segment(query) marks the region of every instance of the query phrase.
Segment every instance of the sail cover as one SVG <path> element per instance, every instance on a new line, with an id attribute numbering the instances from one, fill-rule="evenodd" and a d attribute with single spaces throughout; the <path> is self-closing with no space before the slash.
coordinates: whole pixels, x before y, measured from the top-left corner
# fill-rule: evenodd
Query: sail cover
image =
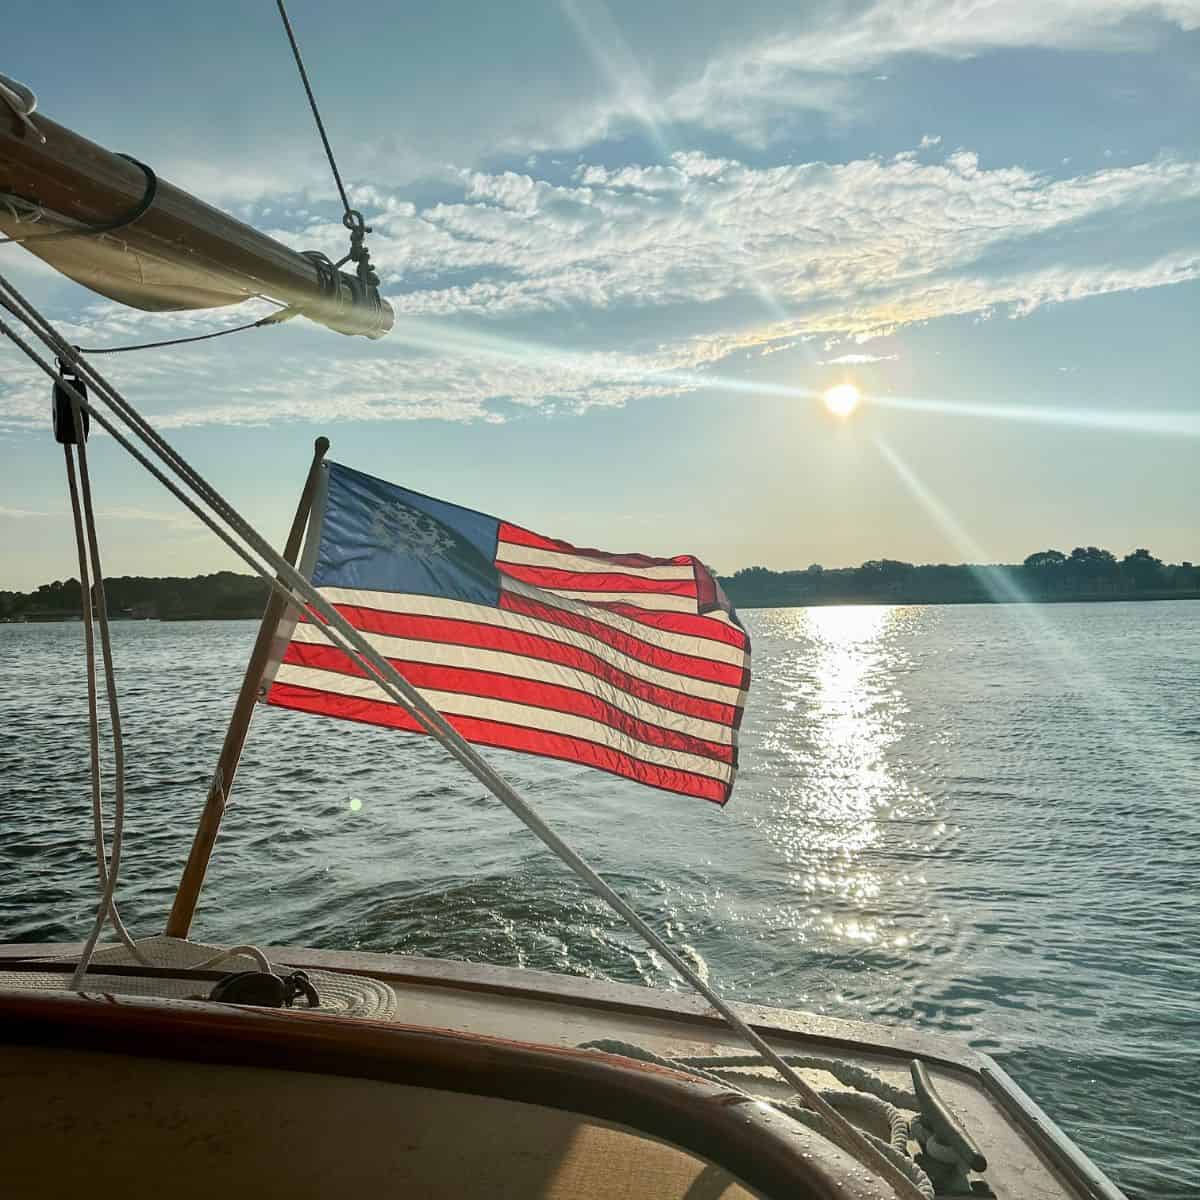
<path id="1" fill-rule="evenodd" d="M 724 804 L 731 794 L 737 763 L 737 735 L 750 676 L 750 640 L 711 571 L 693 556 L 662 558 L 582 549 L 494 517 L 425 496 L 330 462 L 318 490 L 302 567 L 318 590 L 471 742 L 586 764 L 651 786 Z M 319 617 L 293 611 L 278 631 L 266 698 L 271 705 L 420 733 L 419 724 L 323 635 Z"/>

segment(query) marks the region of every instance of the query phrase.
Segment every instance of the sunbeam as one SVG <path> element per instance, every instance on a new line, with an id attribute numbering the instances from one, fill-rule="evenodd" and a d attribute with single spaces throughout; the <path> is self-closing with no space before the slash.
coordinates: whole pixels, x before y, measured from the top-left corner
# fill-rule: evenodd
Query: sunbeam
<path id="1" fill-rule="evenodd" d="M 632 50 L 613 19 L 604 0 L 560 0 L 561 6 L 583 46 L 624 104 L 642 126 L 664 163 L 669 162 L 674 151 L 680 147 L 671 145 L 665 130 L 671 121 L 664 118 L 653 94 L 653 89 Z M 740 274 L 774 320 L 786 320 L 787 312 L 775 294 L 750 265 L 752 256 L 742 239 L 732 236 L 729 230 L 706 219 L 702 225 L 717 234 L 744 259 Z"/>
<path id="2" fill-rule="evenodd" d="M 424 351 L 476 356 L 519 362 L 535 367 L 597 375 L 618 382 L 674 385 L 689 391 L 727 391 L 740 394 L 801 401 L 820 399 L 824 393 L 811 387 L 742 378 L 669 366 L 639 365 L 623 354 L 600 351 L 571 351 L 536 342 L 464 328 L 428 317 L 399 317 L 390 336 L 391 342 Z M 871 393 L 871 408 L 972 419 L 994 420 L 1143 435 L 1200 437 L 1200 414 L 1168 410 L 1140 411 L 1022 405 L 983 404 Z"/>
<path id="3" fill-rule="evenodd" d="M 1081 695 L 1085 705 L 1111 729 L 1111 739 L 1133 769 L 1141 771 L 1164 794 L 1169 794 L 1172 784 L 1157 768 L 1156 763 L 1172 761 L 1166 747 L 1156 751 L 1157 733 L 1153 727 L 1136 723 L 1130 702 L 1043 614 L 1041 609 L 1006 571 L 975 570 L 974 574 L 994 601 L 1002 602 L 1004 615 L 1024 626 L 1031 646 L 1073 692 Z M 899 479 L 969 564 L 995 561 L 889 443 L 876 432 L 871 440 Z"/>
<path id="4" fill-rule="evenodd" d="M 470 355 L 522 363 L 542 368 L 599 375 L 617 381 L 676 385 L 682 390 L 720 390 L 766 397 L 808 401 L 822 394 L 814 388 L 744 379 L 665 365 L 660 367 L 638 365 L 619 353 L 570 351 L 535 342 L 463 328 L 429 318 L 402 318 L 397 319 L 390 337 L 391 343 L 419 350 L 456 355 Z"/>
<path id="5" fill-rule="evenodd" d="M 1163 435 L 1200 436 L 1200 414 L 1169 410 L 1147 411 L 1088 409 L 1023 405 L 983 404 L 884 395 L 872 398 L 873 407 L 946 416 L 1019 422 L 1098 430 Z"/>
<path id="6" fill-rule="evenodd" d="M 874 444 L 905 486 L 962 554 L 967 563 L 972 565 L 990 561 L 989 555 L 970 535 L 950 511 L 923 482 L 882 436 L 877 433 L 871 436 Z M 993 600 L 1018 603 L 1026 602 L 1030 599 L 1015 582 L 1002 575 L 993 578 L 989 571 L 975 571 L 977 578 Z"/>
<path id="7" fill-rule="evenodd" d="M 560 5 L 582 45 L 628 111 L 634 115 L 663 159 L 668 161 L 671 151 L 663 132 L 656 105 L 640 64 L 614 22 L 606 5 L 600 0 L 560 0 Z"/>

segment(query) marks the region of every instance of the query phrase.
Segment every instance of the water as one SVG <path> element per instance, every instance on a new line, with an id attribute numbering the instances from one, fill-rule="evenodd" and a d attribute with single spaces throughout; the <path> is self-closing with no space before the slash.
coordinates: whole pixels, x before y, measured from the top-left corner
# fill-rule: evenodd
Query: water
<path id="1" fill-rule="evenodd" d="M 994 1055 L 1133 1197 L 1182 1197 L 1200 1194 L 1200 1013 L 1200 602 L 1023 607 L 789 609 L 746 613 L 755 644 L 755 681 L 744 729 L 742 777 L 727 810 L 641 788 L 597 772 L 495 752 L 494 760 L 730 996 L 953 1034 Z M 258 713 L 194 930 L 199 937 L 448 956 L 667 985 L 658 963 L 493 801 L 422 739 L 268 709 Z M 79 939 L 96 900 L 88 837 L 85 715 L 80 626 L 0 625 L 0 940 Z M 240 623 L 124 623 L 114 630 L 131 777 L 122 910 L 136 932 L 161 929 L 255 629 Z"/>

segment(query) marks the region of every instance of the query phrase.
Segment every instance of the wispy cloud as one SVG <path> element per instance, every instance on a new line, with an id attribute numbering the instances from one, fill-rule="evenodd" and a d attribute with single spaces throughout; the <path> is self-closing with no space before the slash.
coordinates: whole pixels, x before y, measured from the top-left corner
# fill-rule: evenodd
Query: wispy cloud
<path id="1" fill-rule="evenodd" d="M 869 159 L 760 168 L 696 153 L 675 153 L 668 165 L 579 168 L 574 185 L 555 184 L 514 172 L 463 174 L 461 199 L 420 208 L 394 206 L 377 217 L 376 251 L 398 310 L 407 315 L 475 314 L 496 317 L 560 309 L 709 304 L 743 292 L 750 272 L 783 304 L 810 310 L 809 327 L 860 330 L 867 319 L 891 327 L 1004 302 L 1028 311 L 1046 301 L 1044 271 L 1030 271 L 1028 293 L 987 256 L 1119 212 L 1200 198 L 1200 163 L 1165 158 L 1057 181 L 1019 167 L 982 168 L 974 155 L 961 150 L 939 163 Z M 1091 293 L 1085 281 L 1111 257 L 1111 246 L 1081 238 L 1067 247 L 1078 262 L 1079 294 Z M 1124 264 L 1108 272 L 1113 280 L 1129 268 Z"/>
<path id="2" fill-rule="evenodd" d="M 188 513 L 146 509 L 134 506 L 122 505 L 106 507 L 98 507 L 94 513 L 100 522 L 138 522 L 160 524 L 174 530 L 199 529 L 202 525 Z M 18 520 L 45 519 L 58 521 L 69 519 L 69 512 L 65 509 L 52 511 L 25 509 L 0 505 L 0 519 Z"/>
<path id="3" fill-rule="evenodd" d="M 16 508 L 0 505 L 0 519 L 18 520 L 35 519 L 40 519 L 58 515 L 43 511 L 31 510 Z"/>
<path id="4" fill-rule="evenodd" d="M 847 353 L 830 359 L 822 360 L 821 365 L 865 365 L 889 361 L 894 361 L 899 358 L 899 354 L 881 355 L 862 353 Z"/>
<path id="5" fill-rule="evenodd" d="M 877 0 L 849 16 L 841 6 L 818 6 L 795 10 L 800 20 L 785 31 L 715 54 L 699 74 L 661 99 L 660 110 L 673 118 L 737 136 L 754 145 L 766 144 L 781 114 L 817 110 L 841 112 L 853 107 L 859 76 L 873 73 L 891 60 L 910 55 L 959 60 L 995 50 L 1029 47 L 1066 50 L 1139 51 L 1158 46 L 1173 29 L 1192 30 L 1200 27 L 1200 5 L 1194 0 L 1044 0 L 1014 0 L 1001 4 L 969 0 Z"/>

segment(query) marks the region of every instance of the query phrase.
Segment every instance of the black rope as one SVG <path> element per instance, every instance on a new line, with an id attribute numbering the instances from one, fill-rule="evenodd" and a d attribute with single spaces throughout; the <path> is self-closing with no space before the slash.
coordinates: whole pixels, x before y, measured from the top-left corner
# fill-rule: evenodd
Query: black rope
<path id="1" fill-rule="evenodd" d="M 344 210 L 347 215 L 354 211 L 351 208 L 318 107 L 283 0 L 277 0 L 277 7 L 284 25 L 304 88 L 343 204 Z"/>
<path id="2" fill-rule="evenodd" d="M 339 267 L 352 259 L 356 264 L 356 274 L 364 289 L 378 288 L 379 279 L 370 262 L 369 252 L 364 242 L 365 234 L 372 231 L 365 223 L 362 213 L 351 207 L 319 109 L 285 5 L 284 0 L 276 0 L 277 5 L 306 94 L 344 209 L 342 223 L 351 235 L 351 251 L 334 266 Z M 324 278 L 318 277 L 323 289 L 325 284 Z"/>
<path id="3" fill-rule="evenodd" d="M 319 293 L 324 298 L 337 298 L 339 294 L 339 274 L 338 267 L 342 264 L 333 262 L 321 251 L 301 251 L 302 255 L 312 262 L 317 272 Z M 348 261 L 349 256 L 341 262 Z"/>
<path id="4" fill-rule="evenodd" d="M 94 236 L 117 231 L 138 221 L 151 207 L 157 195 L 158 179 L 152 168 L 129 155 L 118 154 L 123 158 L 135 165 L 144 173 L 146 180 L 144 192 L 137 205 L 127 213 L 107 222 L 96 225 L 82 225 L 78 228 L 44 233 L 36 233 L 21 237 L 0 238 L 0 244 L 24 244 L 29 241 Z"/>
<path id="5" fill-rule="evenodd" d="M 257 328 L 279 323 L 296 314 L 294 310 L 284 309 L 270 314 L 256 321 L 204 334 L 147 343 L 115 347 L 93 348 L 75 347 L 76 353 L 90 355 L 120 353 L 173 346 L 204 341 Z"/>

